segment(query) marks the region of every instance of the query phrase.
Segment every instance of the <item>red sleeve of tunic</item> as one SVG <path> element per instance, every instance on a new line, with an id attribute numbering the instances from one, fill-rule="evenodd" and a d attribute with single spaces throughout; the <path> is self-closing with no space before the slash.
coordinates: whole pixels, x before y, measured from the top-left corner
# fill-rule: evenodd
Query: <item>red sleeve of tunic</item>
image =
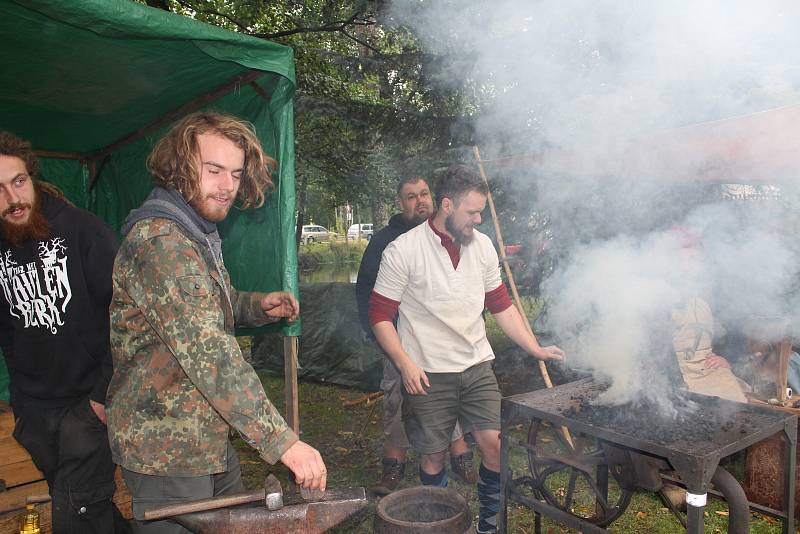
<path id="1" fill-rule="evenodd" d="M 493 290 L 485 293 L 485 308 L 489 310 L 493 315 L 504 311 L 512 305 L 507 289 L 504 283 L 501 282 L 499 286 Z"/>
<path id="2" fill-rule="evenodd" d="M 369 321 L 371 326 L 384 321 L 393 321 L 397 314 L 400 302 L 383 296 L 373 290 L 370 296 L 369 303 Z"/>

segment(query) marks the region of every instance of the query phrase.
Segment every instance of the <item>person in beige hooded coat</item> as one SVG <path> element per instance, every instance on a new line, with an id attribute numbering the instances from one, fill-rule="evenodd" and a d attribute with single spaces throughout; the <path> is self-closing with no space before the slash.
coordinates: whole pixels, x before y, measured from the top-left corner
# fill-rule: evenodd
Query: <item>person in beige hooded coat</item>
<path id="1" fill-rule="evenodd" d="M 729 362 L 723 357 L 713 352 L 713 343 L 715 332 L 715 324 L 710 305 L 702 298 L 696 294 L 685 299 L 682 305 L 672 310 L 671 317 L 673 327 L 672 336 L 673 347 L 684 382 L 690 391 L 740 402 L 747 402 L 744 392 L 746 384 L 734 375 Z M 682 268 L 688 279 L 696 278 L 701 265 L 700 255 L 702 246 L 699 236 L 684 230 L 677 232 L 681 248 Z"/>

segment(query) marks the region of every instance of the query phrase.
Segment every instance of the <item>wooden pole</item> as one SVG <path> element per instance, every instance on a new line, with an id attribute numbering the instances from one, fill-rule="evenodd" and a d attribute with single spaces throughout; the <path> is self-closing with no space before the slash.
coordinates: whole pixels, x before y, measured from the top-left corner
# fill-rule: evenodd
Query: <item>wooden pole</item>
<path id="1" fill-rule="evenodd" d="M 271 96 L 259 85 L 255 81 L 251 81 L 249 84 L 257 94 L 259 94 L 268 104 L 271 100 Z"/>
<path id="2" fill-rule="evenodd" d="M 296 336 L 286 336 L 284 339 L 285 394 L 286 394 L 286 421 L 295 433 L 299 434 L 300 429 L 299 424 L 299 404 L 297 374 L 298 352 L 298 340 Z"/>
<path id="3" fill-rule="evenodd" d="M 526 328 L 531 335 L 534 335 L 521 301 L 505 250 L 505 247 L 493 198 L 490 190 L 488 196 L 488 201 L 493 221 L 499 249 L 500 258 L 507 276 L 514 301 L 524 321 Z M 487 176 L 484 169 L 479 150 L 477 146 L 473 146 L 473 150 L 480 174 L 488 188 L 489 184 Z M 553 387 L 545 362 L 542 360 L 538 360 L 539 368 L 547 388 Z"/>
<path id="4" fill-rule="evenodd" d="M 488 201 L 492 217 L 499 250 L 499 254 L 507 276 L 514 301 L 521 316 L 524 324 L 528 332 L 535 337 L 535 336 L 522 304 L 515 282 L 505 250 L 505 247 L 497 214 L 491 191 L 488 190 Z M 478 146 L 476 144 L 473 148 L 474 156 L 478 166 L 480 174 L 487 187 L 489 189 L 489 182 L 481 158 Z M 547 388 L 553 388 L 553 384 L 551 380 L 544 360 L 537 360 L 539 369 L 545 384 Z M 562 426 L 561 428 L 568 443 L 575 448 L 568 429 Z"/>
<path id="5" fill-rule="evenodd" d="M 778 392 L 778 399 L 782 404 L 786 404 L 788 400 L 787 388 L 788 384 L 788 366 L 792 351 L 792 345 L 791 324 L 787 321 L 781 325 L 781 339 L 777 344 L 777 354 L 779 361 L 779 365 L 777 385 Z"/>

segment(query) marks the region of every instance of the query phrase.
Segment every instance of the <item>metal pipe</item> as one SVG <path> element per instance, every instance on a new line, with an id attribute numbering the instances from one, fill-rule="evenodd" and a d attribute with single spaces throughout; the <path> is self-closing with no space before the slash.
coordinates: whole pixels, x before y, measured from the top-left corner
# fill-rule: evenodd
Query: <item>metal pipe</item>
<path id="1" fill-rule="evenodd" d="M 724 468 L 718 466 L 711 480 L 712 483 L 715 487 L 723 496 L 728 505 L 729 512 L 728 521 L 728 534 L 748 534 L 749 530 L 749 503 L 746 495 L 740 483 Z"/>

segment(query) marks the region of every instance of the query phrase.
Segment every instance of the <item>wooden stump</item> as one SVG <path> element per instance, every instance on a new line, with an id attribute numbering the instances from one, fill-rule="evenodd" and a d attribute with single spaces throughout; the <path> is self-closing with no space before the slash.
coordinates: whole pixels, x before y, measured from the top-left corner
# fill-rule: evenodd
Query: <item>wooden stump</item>
<path id="1" fill-rule="evenodd" d="M 782 436 L 777 434 L 748 448 L 745 465 L 745 480 L 743 485 L 748 499 L 752 502 L 778 510 L 783 510 L 784 480 L 784 456 L 785 444 Z M 795 472 L 796 487 L 800 489 L 800 448 L 798 448 L 796 457 L 798 462 Z M 795 517 L 800 511 L 800 490 L 795 497 Z"/>

